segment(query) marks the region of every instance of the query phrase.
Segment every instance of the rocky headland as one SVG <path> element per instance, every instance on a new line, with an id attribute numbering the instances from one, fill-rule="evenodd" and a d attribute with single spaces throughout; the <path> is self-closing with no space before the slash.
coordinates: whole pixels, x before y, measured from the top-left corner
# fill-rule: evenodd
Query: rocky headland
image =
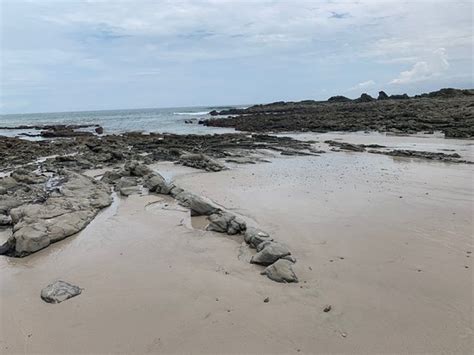
<path id="1" fill-rule="evenodd" d="M 318 101 L 308 100 L 297 102 L 276 102 L 264 105 L 257 105 L 244 109 L 235 109 L 209 112 L 214 118 L 204 121 L 204 125 L 215 127 L 231 127 L 241 131 L 258 132 L 283 132 L 287 131 L 308 132 L 351 131 L 374 131 L 407 134 L 440 131 L 444 133 L 446 138 L 474 138 L 474 90 L 442 89 L 438 91 L 411 97 L 405 94 L 401 95 L 389 95 L 382 91 L 376 99 L 367 94 L 362 94 L 358 99 L 352 100 L 343 96 L 332 97 L 325 101 Z"/>

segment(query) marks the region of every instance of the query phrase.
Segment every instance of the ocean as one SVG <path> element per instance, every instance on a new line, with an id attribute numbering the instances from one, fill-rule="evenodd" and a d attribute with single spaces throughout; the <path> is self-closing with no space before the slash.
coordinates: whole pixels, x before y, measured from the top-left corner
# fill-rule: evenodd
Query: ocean
<path id="1" fill-rule="evenodd" d="M 44 113 L 22 114 L 14 114 L 0 115 L 0 127 L 13 127 L 21 125 L 69 124 L 83 125 L 84 124 L 100 124 L 104 129 L 104 133 L 121 133 L 129 131 L 158 132 L 164 133 L 191 134 L 201 134 L 224 133 L 234 132 L 233 129 L 224 128 L 206 127 L 197 123 L 201 119 L 206 119 L 211 117 L 208 113 L 213 110 L 223 110 L 231 106 L 221 107 L 190 107 L 168 108 L 142 109 L 114 110 L 70 112 Z M 0 135 L 11 136 L 15 136 L 21 133 L 39 133 L 34 130 L 10 130 L 0 129 Z M 192 120 L 194 123 L 185 123 L 186 120 Z M 244 106 L 232 106 L 233 107 L 246 107 Z"/>

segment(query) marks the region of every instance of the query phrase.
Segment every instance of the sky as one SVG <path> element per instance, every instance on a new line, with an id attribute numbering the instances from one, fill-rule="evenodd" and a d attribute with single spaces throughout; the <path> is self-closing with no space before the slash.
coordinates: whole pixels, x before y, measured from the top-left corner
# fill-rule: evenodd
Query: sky
<path id="1" fill-rule="evenodd" d="M 365 92 L 376 96 L 378 92 L 418 94 L 446 87 L 473 88 L 473 6 L 471 0 L 366 0 L 302 1 L 186 0 L 182 1 L 120 0 L 0 0 L 0 113 L 50 112 L 134 108 L 198 106 L 263 103 L 283 100 L 326 99 L 333 95 L 343 95 L 354 98 Z"/>

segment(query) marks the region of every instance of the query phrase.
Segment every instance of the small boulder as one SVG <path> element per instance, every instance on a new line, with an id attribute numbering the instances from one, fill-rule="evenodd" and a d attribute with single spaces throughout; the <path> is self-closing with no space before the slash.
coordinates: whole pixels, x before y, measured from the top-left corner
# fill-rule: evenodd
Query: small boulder
<path id="1" fill-rule="evenodd" d="M 50 303 L 60 303 L 68 299 L 76 296 L 81 294 L 82 290 L 80 287 L 73 285 L 63 281 L 57 281 L 44 288 L 41 292 L 41 297 L 45 302 Z"/>
<path id="2" fill-rule="evenodd" d="M 149 190 L 149 191 L 158 193 L 163 194 L 169 194 L 171 189 L 171 188 L 167 183 L 165 179 L 159 174 L 158 173 L 154 173 L 149 175 L 145 178 L 145 185 Z"/>
<path id="3" fill-rule="evenodd" d="M 95 132 L 100 135 L 104 133 L 104 131 L 103 127 L 99 126 L 95 128 Z"/>
<path id="4" fill-rule="evenodd" d="M 269 265 L 273 263 L 279 259 L 291 254 L 287 247 L 277 242 L 271 242 L 266 244 L 264 248 L 252 257 L 251 262 L 252 263 L 264 265 Z"/>
<path id="5" fill-rule="evenodd" d="M 278 282 L 287 283 L 298 282 L 298 279 L 292 268 L 293 263 L 287 260 L 280 259 L 262 271 L 261 275 L 265 275 L 272 280 Z"/>

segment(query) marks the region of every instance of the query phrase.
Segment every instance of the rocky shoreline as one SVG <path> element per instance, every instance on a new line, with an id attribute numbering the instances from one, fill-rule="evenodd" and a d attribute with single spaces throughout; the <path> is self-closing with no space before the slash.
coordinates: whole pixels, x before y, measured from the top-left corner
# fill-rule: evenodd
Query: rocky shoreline
<path id="1" fill-rule="evenodd" d="M 446 138 L 474 138 L 474 90 L 442 89 L 437 91 L 412 97 L 405 95 L 388 95 L 381 91 L 377 99 L 363 93 L 359 99 L 352 100 L 342 96 L 333 97 L 326 101 L 318 101 L 308 100 L 297 102 L 279 102 L 263 105 L 257 105 L 244 109 L 235 109 L 209 112 L 215 118 L 202 122 L 206 126 L 234 128 L 241 131 L 258 132 L 279 132 L 292 131 L 303 132 L 356 131 L 370 131 L 389 132 L 397 134 L 412 134 L 420 132 L 429 132 L 440 131 L 444 133 Z M 223 116 L 233 115 L 230 117 L 218 117 Z"/>

